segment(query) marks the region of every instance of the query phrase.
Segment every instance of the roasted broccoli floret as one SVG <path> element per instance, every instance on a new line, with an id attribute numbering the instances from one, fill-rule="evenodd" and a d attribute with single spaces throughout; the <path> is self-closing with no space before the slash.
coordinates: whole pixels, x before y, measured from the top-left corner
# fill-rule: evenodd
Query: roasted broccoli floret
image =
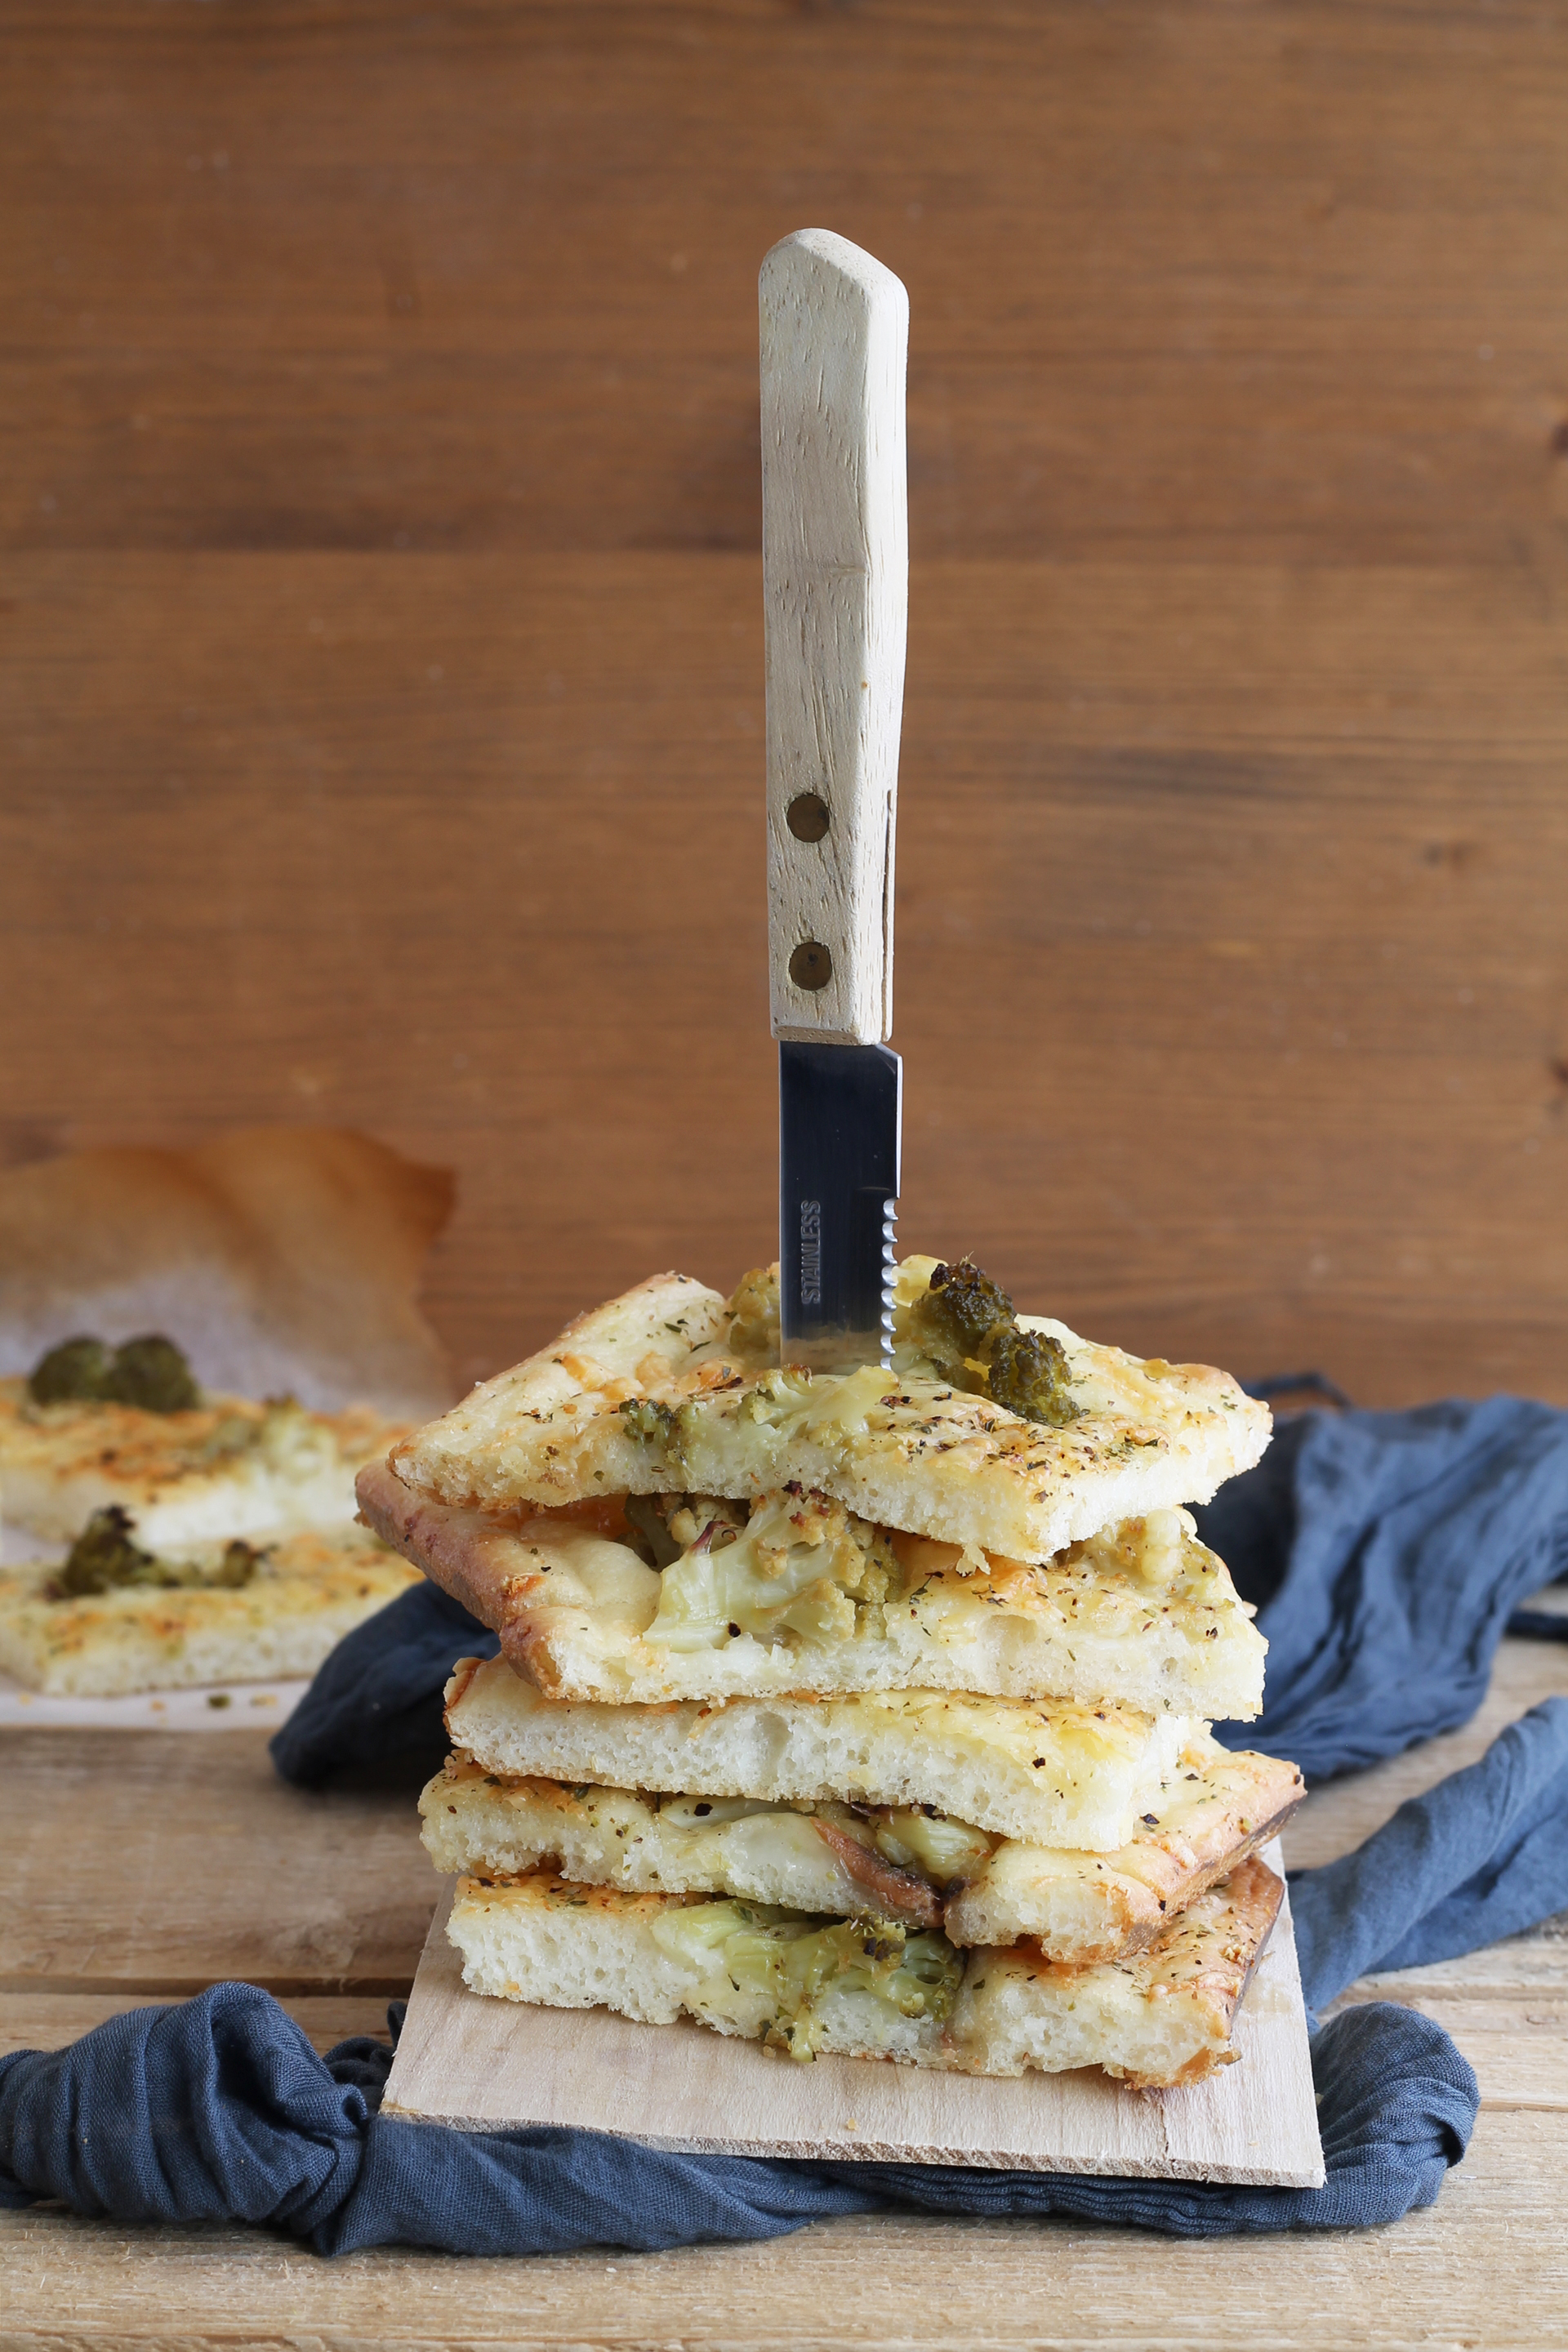
<path id="1" fill-rule="evenodd" d="M 98 1339 L 82 1334 L 65 1340 L 46 1352 L 28 1376 L 27 1390 L 32 1401 L 42 1405 L 78 1401 L 106 1402 L 113 1397 L 114 1358 L 112 1352 Z"/>
<path id="2" fill-rule="evenodd" d="M 647 1398 L 627 1398 L 618 1407 L 628 1435 L 667 1452 L 677 1443 L 678 1433 L 678 1410 L 658 1400 Z"/>
<path id="3" fill-rule="evenodd" d="M 87 1597 L 133 1585 L 164 1583 L 156 1559 L 132 1540 L 131 1517 L 121 1506 L 114 1505 L 93 1513 L 52 1581 L 63 1596 Z"/>
<path id="4" fill-rule="evenodd" d="M 197 1407 L 201 1395 L 181 1349 L 162 1334 L 147 1334 L 132 1339 L 112 1350 L 96 1338 L 83 1335 L 70 1339 L 47 1351 L 29 1375 L 28 1392 L 35 1403 L 48 1404 L 68 1402 L 114 1402 L 156 1412 L 171 1412 Z"/>
<path id="5" fill-rule="evenodd" d="M 987 1394 L 1002 1408 L 1044 1426 L 1061 1427 L 1079 1417 L 1079 1409 L 1070 1399 L 1068 1361 L 1061 1344 L 1052 1336 L 1020 1329 L 1010 1297 L 968 1258 L 934 1266 L 926 1294 L 916 1300 L 908 1313 L 909 1338 L 944 1379 L 970 1393 Z"/>
<path id="6" fill-rule="evenodd" d="M 992 1348 L 988 1370 L 989 1393 L 994 1402 L 1027 1420 L 1047 1426 L 1061 1428 L 1079 1417 L 1079 1409 L 1068 1394 L 1069 1370 L 1065 1349 L 1053 1335 L 1012 1327 L 997 1335 Z"/>
<path id="7" fill-rule="evenodd" d="M 130 1339 L 115 1351 L 112 1395 L 117 1402 L 163 1414 L 195 1408 L 201 1402 L 198 1389 L 183 1351 L 164 1335 L 153 1333 Z"/>
<path id="8" fill-rule="evenodd" d="M 87 1598 L 131 1588 L 176 1589 L 183 1588 L 238 1589 L 250 1582 L 264 1555 L 258 1549 L 238 1538 L 228 1541 L 216 1565 L 165 1560 L 142 1549 L 133 1538 L 133 1522 L 124 1507 L 114 1504 L 94 1512 L 46 1589 L 51 1600 Z"/>
<path id="9" fill-rule="evenodd" d="M 202 1578 L 203 1583 L 220 1589 L 241 1589 L 252 1580 L 264 1556 L 261 1549 L 239 1538 L 233 1538 L 226 1543 L 220 1563 L 211 1573 Z"/>
<path id="10" fill-rule="evenodd" d="M 965 1367 L 986 1363 L 994 1338 L 1013 1324 L 1014 1309 L 1010 1297 L 967 1257 L 952 1265 L 941 1263 L 933 1269 L 927 1295 L 917 1302 L 910 1315 L 911 1337 L 944 1375 L 967 1389 L 976 1385 Z"/>

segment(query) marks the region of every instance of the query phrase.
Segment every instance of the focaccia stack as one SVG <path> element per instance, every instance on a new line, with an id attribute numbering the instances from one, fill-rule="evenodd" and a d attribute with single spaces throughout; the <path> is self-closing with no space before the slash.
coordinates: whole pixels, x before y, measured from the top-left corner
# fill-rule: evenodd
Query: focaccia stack
<path id="1" fill-rule="evenodd" d="M 752 1274 L 730 1299 L 677 1275 L 657 1277 L 594 1313 L 360 1475 L 362 1517 L 500 1635 L 500 1658 L 459 1664 L 447 1693 L 453 1755 L 420 1801 L 432 1859 L 458 1878 L 449 1931 L 475 1991 L 668 2023 L 682 2014 L 806 2059 L 823 2051 L 994 2074 L 1096 2065 L 1141 2086 L 1193 2083 L 1230 2059 L 1235 2017 L 1283 1891 L 1258 1853 L 1303 1793 L 1294 1766 L 1220 1748 L 1208 1724 L 1259 1712 L 1265 1643 L 1185 1509 L 1261 1455 L 1269 1418 L 1221 1372 L 1131 1358 L 1014 1309 L 976 1267 L 908 1258 L 898 1275 L 893 1368 L 816 1376 L 780 1361 L 775 1277 Z"/>

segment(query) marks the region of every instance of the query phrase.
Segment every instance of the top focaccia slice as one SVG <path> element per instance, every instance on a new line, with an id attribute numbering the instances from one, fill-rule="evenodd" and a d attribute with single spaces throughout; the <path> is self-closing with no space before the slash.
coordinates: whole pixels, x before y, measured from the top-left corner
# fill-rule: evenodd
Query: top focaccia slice
<path id="1" fill-rule="evenodd" d="M 659 1275 L 578 1319 L 541 1353 L 477 1388 L 458 1408 L 393 1447 L 390 1465 L 405 1485 L 443 1504 L 499 1513 L 627 1493 L 688 1492 L 744 1500 L 795 1484 L 828 1494 L 870 1522 L 1037 1562 L 1115 1522 L 1208 1498 L 1226 1479 L 1258 1460 L 1270 1433 L 1269 1414 L 1218 1370 L 1141 1360 L 1082 1339 L 1049 1318 L 1016 1318 L 1018 1328 L 1060 1346 L 1066 1376 L 1062 1425 L 1042 1425 L 945 1378 L 919 1352 L 919 1314 L 936 1261 L 911 1257 L 899 1270 L 894 1371 L 871 1367 L 836 1376 L 780 1365 L 765 1277 L 749 1276 L 731 1301 L 683 1275 Z"/>
<path id="2" fill-rule="evenodd" d="M 46 1540 L 69 1542 L 96 1511 L 116 1505 L 131 1515 L 140 1538 L 156 1549 L 353 1520 L 355 1515 L 354 1475 L 362 1465 L 384 1454 L 404 1427 L 367 1407 L 352 1407 L 334 1414 L 312 1412 L 286 1398 L 265 1403 L 218 1395 L 189 1409 L 163 1412 L 96 1400 L 36 1404 L 23 1379 L 0 1379 L 0 1498 L 5 1517 Z"/>

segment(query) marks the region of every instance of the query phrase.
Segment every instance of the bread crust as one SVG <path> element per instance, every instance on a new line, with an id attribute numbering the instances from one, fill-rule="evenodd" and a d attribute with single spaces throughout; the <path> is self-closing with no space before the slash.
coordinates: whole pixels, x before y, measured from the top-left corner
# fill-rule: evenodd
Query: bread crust
<path id="1" fill-rule="evenodd" d="M 1245 1862 L 1146 1951 L 1114 1966 L 1065 1969 L 1022 1949 L 979 1949 L 968 1956 L 950 2017 L 895 2017 L 862 1997 L 837 1998 L 831 1983 L 816 1997 L 809 2025 L 816 2051 L 963 2073 L 1008 2076 L 1094 2065 L 1140 2089 L 1181 2089 L 1235 2060 L 1234 2023 L 1283 1899 L 1283 1883 L 1257 1858 Z M 604 2005 L 655 2025 L 686 2013 L 718 2032 L 779 2043 L 776 1994 L 752 1990 L 729 1974 L 721 1948 L 705 1956 L 700 1937 L 682 1935 L 679 1915 L 714 1911 L 700 1896 L 620 1892 L 539 1873 L 510 1879 L 459 1879 L 447 1933 L 462 1958 L 465 1982 L 479 1994 L 569 2009 Z M 821 1923 L 800 1917 L 803 1932 Z"/>
<path id="2" fill-rule="evenodd" d="M 1150 1946 L 1208 1889 L 1232 1877 L 1240 1865 L 1278 1835 L 1305 1796 L 1305 1785 L 1295 1765 L 1255 1752 L 1230 1753 L 1206 1737 L 1194 1741 L 1156 1795 L 1127 1845 L 1109 1856 L 1044 1850 L 1016 1842 L 1005 1843 L 944 1907 L 944 1927 L 952 1940 L 963 1946 L 1020 1944 L 1065 1965 L 1080 1966 L 1118 1960 Z"/>
<path id="3" fill-rule="evenodd" d="M 321 1414 L 286 1401 L 267 1404 L 236 1397 L 212 1397 L 196 1408 L 165 1414 L 104 1402 L 32 1404 L 23 1380 L 0 1380 L 0 1497 L 6 1518 L 49 1541 L 70 1542 L 94 1511 L 115 1504 L 131 1513 L 142 1538 L 154 1547 L 353 1520 L 354 1474 L 367 1461 L 382 1458 L 405 1426 L 365 1406 Z"/>
<path id="4" fill-rule="evenodd" d="M 957 1947 L 1027 1943 L 1043 1957 L 1077 1967 L 1120 1960 L 1152 1943 L 1196 1897 L 1277 1835 L 1306 1791 L 1295 1767 L 1260 1755 L 1234 1755 L 1203 1738 L 1194 1741 L 1159 1790 L 1128 1844 L 1109 1853 L 1041 1847 L 975 1838 L 979 1857 L 965 1884 L 940 1876 L 902 1843 L 888 1811 L 806 1804 L 755 1806 L 686 1795 L 669 1801 L 627 1790 L 492 1774 L 456 1754 L 421 1793 L 422 1838 L 437 1868 L 450 1874 L 518 1875 L 548 1867 L 568 1880 L 630 1891 L 721 1895 L 821 1911 L 860 1912 L 942 1927 Z M 886 1822 L 906 1860 L 876 1877 L 876 1832 Z"/>
<path id="5" fill-rule="evenodd" d="M 1045 1958 L 1030 1945 L 975 1952 L 969 1965 L 952 2025 L 954 2039 L 984 2049 L 989 2063 L 980 2071 L 1016 2074 L 1045 2063 L 1068 2004 L 1118 2046 L 1097 2063 L 1137 2089 L 1173 2089 L 1194 2084 L 1237 2057 L 1231 2044 L 1235 2022 L 1283 1902 L 1284 1882 L 1255 1854 L 1195 1898 L 1171 1927 L 1131 1959 L 1099 1968 L 1073 1968 Z"/>
<path id="6" fill-rule="evenodd" d="M 925 1690 L 731 1701 L 717 1708 L 689 1701 L 653 1706 L 582 1704 L 549 1698 L 500 1658 L 457 1666 L 448 1693 L 447 1727 L 454 1746 L 489 1772 L 626 1789 L 681 1790 L 785 1801 L 835 1798 L 874 1804 L 925 1806 L 1001 1836 L 1106 1852 L 1122 1846 L 1195 1733 L 1191 1719 L 1056 1702 L 1042 1705 Z"/>

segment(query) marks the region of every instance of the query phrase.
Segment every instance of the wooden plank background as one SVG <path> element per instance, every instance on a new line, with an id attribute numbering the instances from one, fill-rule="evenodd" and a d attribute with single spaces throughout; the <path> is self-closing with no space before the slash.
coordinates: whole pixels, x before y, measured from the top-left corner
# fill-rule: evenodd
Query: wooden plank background
<path id="1" fill-rule="evenodd" d="M 1568 1399 L 1568 1021 L 1564 459 L 1568 447 L 1568 14 L 1562 7 L 964 0 L 573 0 L 0 3 L 0 1115 L 12 1160 L 92 1140 L 184 1141 L 242 1119 L 349 1121 L 461 1172 L 461 1209 L 432 1270 L 431 1309 L 468 1375 L 509 1359 L 579 1305 L 665 1263 L 724 1282 L 770 1250 L 773 1118 L 765 1001 L 754 271 L 771 241 L 810 222 L 850 235 L 910 288 L 911 623 L 900 857 L 899 1035 L 908 1076 L 906 1241 L 980 1255 L 1021 1297 L 1141 1349 L 1210 1356 L 1247 1375 L 1318 1363 L 1370 1402 L 1503 1384 Z"/>

